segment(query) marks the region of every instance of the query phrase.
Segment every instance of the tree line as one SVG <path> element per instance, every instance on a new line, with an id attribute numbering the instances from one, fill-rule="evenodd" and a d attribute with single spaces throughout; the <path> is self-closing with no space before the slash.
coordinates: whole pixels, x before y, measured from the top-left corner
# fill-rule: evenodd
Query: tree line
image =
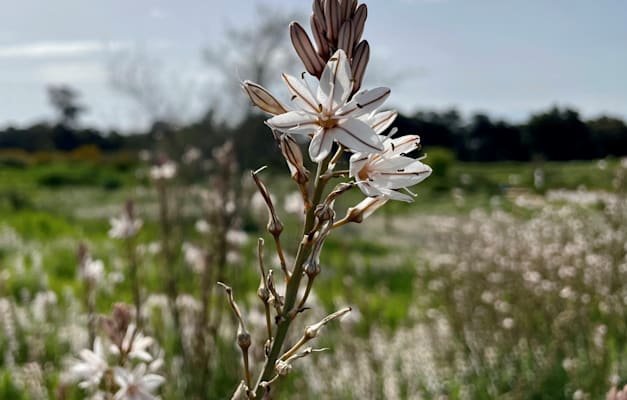
<path id="1" fill-rule="evenodd" d="M 627 156 L 627 125 L 620 118 L 604 116 L 585 121 L 574 109 L 554 107 L 531 116 L 527 121 L 517 124 L 495 119 L 485 114 L 476 114 L 466 120 L 454 109 L 442 112 L 420 111 L 410 115 L 400 115 L 394 125 L 403 133 L 420 134 L 424 148 L 441 147 L 450 149 L 459 160 L 476 162 L 545 160 L 556 161 L 596 159 L 611 156 Z M 86 145 L 96 146 L 103 152 L 150 149 L 158 142 L 168 149 L 170 156 L 180 155 L 188 148 L 195 147 L 207 154 L 216 146 L 228 139 L 234 139 L 240 164 L 245 167 L 277 162 L 281 159 L 272 141 L 266 140 L 270 132 L 262 123 L 264 116 L 256 114 L 249 115 L 236 126 L 228 126 L 216 121 L 211 111 L 199 120 L 183 126 L 175 126 L 162 122 L 155 123 L 145 132 L 130 134 L 78 127 L 72 119 L 64 118 L 52 123 L 38 123 L 28 127 L 20 128 L 9 127 L 0 132 L 0 149 L 20 149 L 28 152 L 43 151 L 70 151 Z"/>

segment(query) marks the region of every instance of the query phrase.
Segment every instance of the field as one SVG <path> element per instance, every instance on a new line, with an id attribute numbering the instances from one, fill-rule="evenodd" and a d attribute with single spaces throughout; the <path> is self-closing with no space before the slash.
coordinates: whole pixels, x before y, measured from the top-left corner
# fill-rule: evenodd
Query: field
<path id="1" fill-rule="evenodd" d="M 444 151 L 435 149 L 427 159 L 435 174 L 417 188 L 414 204 L 390 203 L 360 224 L 348 224 L 334 231 L 325 245 L 319 274 L 303 318 L 309 324 L 347 304 L 354 309 L 348 316 L 327 326 L 313 346 L 329 348 L 296 362 L 276 398 L 291 394 L 291 398 L 374 399 L 595 399 L 627 381 L 627 284 L 627 199 L 627 165 L 623 159 L 585 162 L 469 164 L 456 162 Z M 265 229 L 267 214 L 259 208 L 249 171 L 234 171 L 229 180 L 237 189 L 227 195 L 217 174 L 196 176 L 182 166 L 178 178 L 163 186 L 149 180 L 149 168 L 123 158 L 91 161 L 64 158 L 30 164 L 4 162 L 0 168 L 0 399 L 79 399 L 88 393 L 76 386 L 68 369 L 90 342 L 92 315 L 109 315 L 115 302 L 133 304 L 136 292 L 129 274 L 137 272 L 145 333 L 155 338 L 165 362 L 158 372 L 166 378 L 161 390 L 162 398 L 229 398 L 241 377 L 241 357 L 235 341 L 236 322 L 217 280 L 231 285 L 253 336 L 252 365 L 256 372 L 263 359 L 264 313 L 255 295 L 259 282 L 256 248 L 258 236 L 265 239 L 267 267 L 273 269 L 278 283 L 281 270 L 271 255 L 275 243 Z M 262 173 L 286 228 L 282 235 L 287 260 L 294 256 L 300 235 L 296 227 L 301 214 L 288 202 L 295 189 L 277 170 Z M 110 219 L 121 215 L 128 199 L 144 224 L 133 241 L 110 238 Z M 92 260 L 102 260 L 104 269 L 93 287 L 81 272 L 77 255 L 81 242 Z M 356 190 L 338 200 L 338 217 L 362 198 Z M 234 205 L 227 218 L 215 221 L 215 207 L 225 209 L 227 197 Z M 198 318 L 209 321 L 209 331 L 197 329 Z M 164 225 L 163 200 L 169 201 Z M 173 298 L 179 315 L 170 313 Z"/>

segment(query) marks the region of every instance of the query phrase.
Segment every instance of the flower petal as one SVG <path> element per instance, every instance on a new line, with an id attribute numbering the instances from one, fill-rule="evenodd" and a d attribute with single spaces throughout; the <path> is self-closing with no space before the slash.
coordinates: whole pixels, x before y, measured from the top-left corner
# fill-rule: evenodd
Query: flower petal
<path id="1" fill-rule="evenodd" d="M 378 166 L 375 178 L 375 183 L 377 187 L 382 188 L 397 189 L 412 186 L 419 183 L 428 177 L 432 171 L 430 167 L 417 160 L 405 157 L 401 157 L 393 162 L 388 162 L 392 159 L 386 159 L 387 163 L 380 170 Z"/>
<path id="2" fill-rule="evenodd" d="M 359 173 L 362 169 L 369 161 L 368 154 L 360 153 L 355 153 L 350 157 L 349 162 L 349 177 L 357 177 Z"/>
<path id="3" fill-rule="evenodd" d="M 319 101 L 328 112 L 334 110 L 345 104 L 352 91 L 352 76 L 349 62 L 344 51 L 340 49 L 331 57 L 324 70 L 320 79 L 320 84 L 317 93 L 317 97 Z"/>
<path id="4" fill-rule="evenodd" d="M 321 162 L 324 158 L 328 156 L 332 148 L 333 142 L 333 136 L 330 132 L 326 130 L 322 130 L 322 131 L 314 135 L 309 147 L 309 154 L 311 159 L 315 162 Z"/>
<path id="5" fill-rule="evenodd" d="M 385 140 L 384 143 L 385 148 L 384 157 L 393 157 L 405 155 L 410 153 L 418 148 L 420 143 L 420 137 L 416 135 L 407 135 L 396 138 Z"/>
<path id="6" fill-rule="evenodd" d="M 299 108 L 308 113 L 318 114 L 321 111 L 317 100 L 309 88 L 300 80 L 293 76 L 283 73 L 282 77 L 289 90 L 292 95 L 292 102 L 296 103 Z"/>
<path id="7" fill-rule="evenodd" d="M 372 112 L 382 105 L 390 94 L 390 89 L 386 87 L 379 87 L 374 89 L 362 91 L 356 94 L 351 101 L 337 110 L 335 114 L 336 117 L 355 117 Z"/>
<path id="8" fill-rule="evenodd" d="M 301 127 L 301 126 L 310 124 L 316 121 L 316 118 L 310 114 L 300 111 L 291 111 L 286 113 L 275 116 L 267 120 L 267 123 L 272 127 L 279 130 L 284 131 Z"/>
<path id="9" fill-rule="evenodd" d="M 165 382 L 165 378 L 159 375 L 155 374 L 148 374 L 143 377 L 142 382 L 146 387 L 149 391 L 153 391 L 163 384 Z"/>
<path id="10" fill-rule="evenodd" d="M 360 116 L 359 118 L 371 126 L 376 133 L 380 134 L 386 130 L 395 120 L 398 115 L 397 111 L 385 111 L 381 112 L 373 112 L 366 117 Z"/>
<path id="11" fill-rule="evenodd" d="M 335 127 L 331 129 L 331 131 L 336 141 L 348 148 L 353 152 L 376 153 L 383 151 L 383 146 L 380 138 L 370 126 L 363 122 L 357 119 L 350 118 L 342 121 Z"/>
<path id="12" fill-rule="evenodd" d="M 407 194 L 404 194 L 398 191 L 389 189 L 380 189 L 381 192 L 384 197 L 389 199 L 403 201 L 403 202 L 407 202 L 409 203 L 414 201 L 413 197 Z"/>

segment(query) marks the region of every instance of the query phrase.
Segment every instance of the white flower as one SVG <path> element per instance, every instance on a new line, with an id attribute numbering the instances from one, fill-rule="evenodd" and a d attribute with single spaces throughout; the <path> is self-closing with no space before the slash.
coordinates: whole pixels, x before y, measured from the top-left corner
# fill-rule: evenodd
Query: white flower
<path id="1" fill-rule="evenodd" d="M 91 258 L 87 258 L 83 264 L 80 271 L 83 278 L 91 282 L 98 282 L 102 280 L 104 273 L 104 265 L 102 260 L 92 260 Z"/>
<path id="2" fill-rule="evenodd" d="M 187 151 L 183 154 L 182 159 L 183 163 L 188 164 L 190 164 L 196 161 L 202 157 L 202 153 L 199 148 L 194 147 L 191 147 L 187 149 Z"/>
<path id="3" fill-rule="evenodd" d="M 205 256 L 200 248 L 189 243 L 186 242 L 182 244 L 182 249 L 184 257 L 186 263 L 191 266 L 195 273 L 200 273 L 204 270 L 205 262 Z"/>
<path id="4" fill-rule="evenodd" d="M 70 367 L 70 375 L 73 380 L 79 381 L 78 386 L 84 389 L 98 387 L 105 372 L 108 370 L 109 366 L 105 358 L 104 348 L 103 347 L 100 338 L 95 338 L 93 351 L 89 349 L 84 349 L 79 352 L 80 359 L 76 360 Z"/>
<path id="5" fill-rule="evenodd" d="M 168 161 L 160 165 L 153 166 L 150 170 L 149 175 L 154 180 L 168 180 L 174 178 L 177 172 L 177 164 L 171 161 Z"/>
<path id="6" fill-rule="evenodd" d="M 195 224 L 195 229 L 198 233 L 205 234 L 209 233 L 211 231 L 211 227 L 209 223 L 206 220 L 202 219 L 198 219 Z"/>
<path id="7" fill-rule="evenodd" d="M 389 95 L 390 89 L 383 87 L 361 91 L 353 96 L 352 101 L 347 101 L 353 90 L 353 83 L 350 64 L 343 50 L 339 50 L 331 57 L 324 70 L 315 96 L 305 82 L 284 73 L 282 76 L 292 95 L 292 100 L 300 110 L 290 111 L 274 116 L 267 121 L 271 127 L 289 134 L 314 134 L 308 150 L 312 161 L 320 162 L 329 154 L 335 141 L 353 151 L 367 153 L 375 153 L 383 150 L 381 140 L 372 127 L 358 117 L 377 109 Z"/>
<path id="8" fill-rule="evenodd" d="M 120 352 L 127 354 L 129 358 L 139 360 L 145 362 L 149 362 L 153 361 L 153 357 L 147 350 L 154 342 L 153 338 L 144 335 L 136 329 L 135 324 L 129 324 L 125 335 L 119 348 L 115 345 L 111 345 L 110 350 L 112 354 L 120 354 Z"/>
<path id="9" fill-rule="evenodd" d="M 140 363 L 131 371 L 124 368 L 116 367 L 114 371 L 114 378 L 116 383 L 120 388 L 113 398 L 115 400 L 146 400 L 159 399 L 154 393 L 164 382 L 165 378 L 159 375 L 150 373 L 146 374 L 146 364 Z"/>
<path id="10" fill-rule="evenodd" d="M 302 194 L 299 192 L 293 192 L 286 195 L 284 199 L 284 208 L 286 212 L 298 215 L 299 216 L 304 216 L 304 207 Z"/>
<path id="11" fill-rule="evenodd" d="M 418 147 L 420 137 L 413 135 L 408 135 L 394 139 L 385 138 L 383 142 L 384 148 L 383 152 L 379 154 L 372 154 L 356 153 L 350 157 L 350 176 L 355 178 L 360 189 L 367 197 L 381 197 L 409 202 L 413 200 L 412 196 L 401 193 L 396 190 L 415 185 L 428 177 L 432 172 L 431 168 L 418 160 L 404 156 Z"/>
<path id="12" fill-rule="evenodd" d="M 132 219 L 125 213 L 118 217 L 113 217 L 109 220 L 111 227 L 108 233 L 109 237 L 113 238 L 122 239 L 131 237 L 135 236 L 143 224 L 142 220 L 138 218 Z"/>
<path id="13" fill-rule="evenodd" d="M 244 231 L 240 230 L 231 229 L 226 232 L 226 238 L 227 242 L 235 246 L 240 246 L 245 245 L 248 241 L 248 234 Z"/>

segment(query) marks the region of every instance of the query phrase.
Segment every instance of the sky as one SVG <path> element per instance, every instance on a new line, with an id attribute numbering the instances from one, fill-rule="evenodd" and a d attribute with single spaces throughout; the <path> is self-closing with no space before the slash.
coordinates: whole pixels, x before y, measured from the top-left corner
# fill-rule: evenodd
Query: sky
<path id="1" fill-rule="evenodd" d="M 385 85 L 393 90 L 387 105 L 407 113 L 420 109 L 440 110 L 455 107 L 464 113 L 483 112 L 496 117 L 518 122 L 553 105 L 576 107 L 586 119 L 606 114 L 627 118 L 627 1 L 617 0 L 372 0 L 367 2 L 369 13 L 364 36 L 371 44 L 371 60 L 363 87 Z M 142 129 L 150 123 L 151 113 L 127 96 L 114 89 L 111 80 L 117 67 L 137 58 L 159 78 L 156 91 L 171 99 L 171 106 L 183 122 L 199 117 L 210 105 L 219 103 L 224 79 L 236 81 L 239 65 L 232 65 L 232 76 L 224 76 L 207 65 L 202 55 L 203 48 L 220 48 L 228 29 L 251 26 L 259 14 L 255 3 L 296 12 L 307 29 L 311 3 L 307 0 L 265 0 L 257 2 L 244 0 L 53 0 L 0 0 L 0 127 L 11 125 L 21 126 L 54 118 L 45 90 L 48 85 L 67 84 L 77 89 L 89 111 L 81 120 L 82 125 L 127 130 Z"/>

